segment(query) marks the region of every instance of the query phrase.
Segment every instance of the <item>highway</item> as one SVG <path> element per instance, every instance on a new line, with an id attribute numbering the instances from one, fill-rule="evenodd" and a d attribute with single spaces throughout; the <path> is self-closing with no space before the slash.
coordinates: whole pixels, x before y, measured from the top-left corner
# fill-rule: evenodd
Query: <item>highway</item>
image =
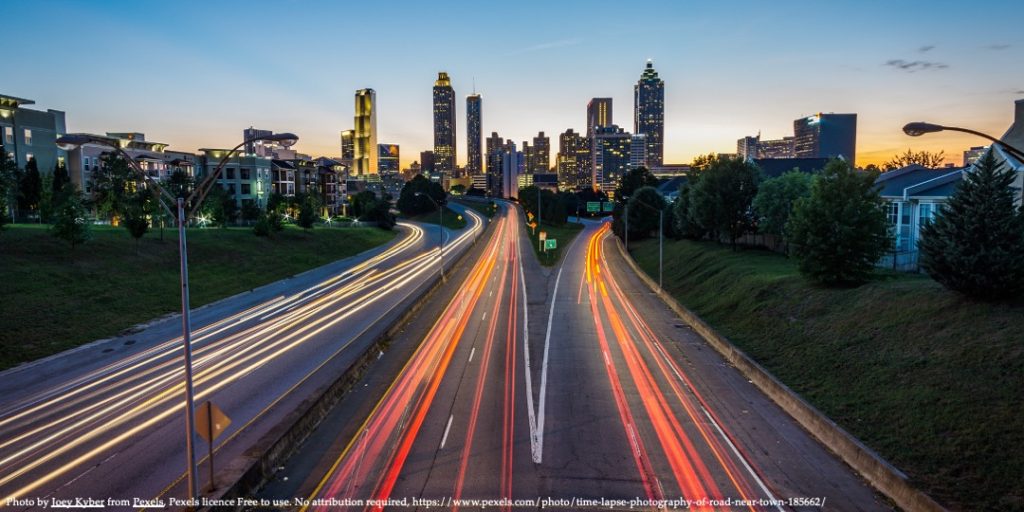
<path id="1" fill-rule="evenodd" d="M 192 312 L 196 404 L 212 399 L 233 421 L 214 446 L 219 464 L 230 463 L 318 388 L 333 380 L 411 301 L 416 293 L 437 278 L 441 257 L 448 263 L 468 248 L 483 229 L 485 220 L 475 212 L 453 204 L 468 220 L 468 228 L 448 233 L 443 256 L 438 249 L 438 227 L 403 223 L 393 243 Z M 11 498 L 125 498 L 186 497 L 183 370 L 179 318 L 167 318 L 133 334 L 93 344 L 1 373 L 0 381 L 0 504 Z M 196 436 L 201 485 L 206 483 L 205 443 Z"/>
<path id="2" fill-rule="evenodd" d="M 591 222 L 567 249 L 561 266 L 552 271 L 539 268 L 531 253 L 518 210 L 510 207 L 497 218 L 493 237 L 425 335 L 418 333 L 417 347 L 364 417 L 348 419 L 359 424 L 350 435 L 337 435 L 333 448 L 301 450 L 290 477 L 304 481 L 290 490 L 309 498 L 304 510 L 412 508 L 539 508 L 614 509 L 680 507 L 703 510 L 884 510 L 889 508 L 861 479 L 813 439 L 682 323 L 642 284 L 616 252 L 607 224 Z"/>

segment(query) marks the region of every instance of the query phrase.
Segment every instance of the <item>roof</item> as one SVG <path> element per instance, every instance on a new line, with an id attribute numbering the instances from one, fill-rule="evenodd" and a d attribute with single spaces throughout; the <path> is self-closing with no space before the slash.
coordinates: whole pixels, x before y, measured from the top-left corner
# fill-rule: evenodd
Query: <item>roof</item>
<path id="1" fill-rule="evenodd" d="M 294 170 L 295 166 L 291 162 L 284 160 L 273 159 L 272 164 L 273 166 L 285 169 L 289 169 Z"/>
<path id="2" fill-rule="evenodd" d="M 775 159 L 753 159 L 753 163 L 761 169 L 766 178 L 772 178 L 780 176 L 786 172 L 796 169 L 802 172 L 809 173 L 815 173 L 821 171 L 827 164 L 831 160 L 828 158 L 779 158 Z"/>
<path id="3" fill-rule="evenodd" d="M 0 107 L 11 108 L 17 108 L 22 105 L 29 105 L 36 103 L 32 100 L 21 98 L 5 95 L 0 94 Z"/>
<path id="4" fill-rule="evenodd" d="M 674 177 L 659 184 L 657 188 L 658 192 L 663 195 L 667 195 L 673 193 L 678 192 L 681 186 L 688 183 L 688 177 L 684 176 L 680 176 L 678 177 Z"/>
<path id="5" fill-rule="evenodd" d="M 951 169 L 931 169 L 914 164 L 900 169 L 883 173 L 875 180 L 880 187 L 880 195 L 887 198 L 908 199 L 912 197 L 947 197 L 953 193 L 962 176 L 964 168 Z"/>

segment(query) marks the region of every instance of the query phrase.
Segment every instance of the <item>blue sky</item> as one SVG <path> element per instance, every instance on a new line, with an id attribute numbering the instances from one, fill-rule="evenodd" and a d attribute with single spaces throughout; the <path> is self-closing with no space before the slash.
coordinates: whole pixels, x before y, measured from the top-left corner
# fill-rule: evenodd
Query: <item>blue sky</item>
<path id="1" fill-rule="evenodd" d="M 303 153 L 337 155 L 339 131 L 352 127 L 353 91 L 367 86 L 377 90 L 379 141 L 400 144 L 405 165 L 431 146 L 431 88 L 438 70 L 450 73 L 459 100 L 459 161 L 465 161 L 464 96 L 474 88 L 483 95 L 484 129 L 519 142 L 545 130 L 556 148 L 558 132 L 584 128 L 586 102 L 597 95 L 615 98 L 614 121 L 632 131 L 632 87 L 649 57 L 666 83 L 666 161 L 687 163 L 696 153 L 735 151 L 736 138 L 761 131 L 769 139 L 791 134 L 793 119 L 821 111 L 859 113 L 858 164 L 883 159 L 905 148 L 943 150 L 958 164 L 960 151 L 983 141 L 949 133 L 911 140 L 898 130 L 907 121 L 922 120 L 966 126 L 1000 135 L 1011 122 L 1013 100 L 1024 97 L 1024 33 L 1019 29 L 1024 10 L 1022 2 L 838 2 L 697 2 L 683 1 L 611 2 L 339 2 L 291 0 L 272 2 L 38 1 L 0 0 L 5 21 L 5 56 L 0 61 L 0 93 L 34 99 L 38 107 L 66 110 L 70 132 L 140 131 L 179 150 L 235 145 L 247 126 L 299 133 Z"/>

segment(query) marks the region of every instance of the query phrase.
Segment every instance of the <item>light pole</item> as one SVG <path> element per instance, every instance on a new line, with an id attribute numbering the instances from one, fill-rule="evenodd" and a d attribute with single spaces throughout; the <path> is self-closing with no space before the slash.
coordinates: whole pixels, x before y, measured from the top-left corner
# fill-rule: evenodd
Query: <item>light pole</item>
<path id="1" fill-rule="evenodd" d="M 663 227 L 664 209 L 658 209 L 634 197 L 634 199 L 638 205 L 646 207 L 659 213 L 659 288 L 663 288 L 663 245 L 664 231 Z M 627 238 L 627 254 L 628 252 L 628 201 L 625 207 L 625 219 L 627 228 L 625 233 Z M 624 201 L 629 197 L 623 197 Z"/>
<path id="2" fill-rule="evenodd" d="M 903 130 L 907 135 L 916 137 L 928 133 L 933 133 L 943 131 L 954 131 L 966 133 L 978 136 L 989 140 L 1000 145 L 1010 153 L 1024 161 L 1024 151 L 1020 150 L 1001 140 L 986 134 L 974 130 L 963 128 L 938 125 L 924 122 L 914 122 L 904 125 Z"/>
<path id="3" fill-rule="evenodd" d="M 439 224 L 440 246 L 439 263 L 440 261 L 440 276 L 443 283 L 445 279 L 443 258 L 444 244 L 443 208 L 441 205 L 429 195 L 421 192 L 416 192 L 415 195 L 418 196 L 425 197 L 431 201 L 438 209 L 439 213 Z"/>
<path id="4" fill-rule="evenodd" d="M 112 148 L 125 159 L 143 182 L 149 181 L 157 201 L 172 217 L 176 217 L 178 225 L 182 318 L 182 329 L 185 376 L 187 476 L 188 480 L 189 498 L 198 498 L 195 453 L 193 441 L 195 433 L 190 314 L 190 303 L 187 261 L 187 248 L 185 227 L 188 219 L 195 213 L 214 184 L 222 168 L 237 150 L 247 143 L 258 141 L 273 141 L 287 147 L 293 145 L 299 138 L 293 134 L 285 133 L 248 139 L 227 152 L 210 175 L 203 180 L 187 198 L 173 197 L 153 179 L 139 167 L 138 163 L 118 145 L 118 140 L 82 134 L 69 134 L 56 139 L 56 145 L 67 152 L 86 144 L 94 144 Z M 184 206 L 186 202 L 191 202 L 198 194 L 198 198 L 193 204 L 187 215 Z M 176 207 L 176 215 L 172 210 L 172 204 Z"/>

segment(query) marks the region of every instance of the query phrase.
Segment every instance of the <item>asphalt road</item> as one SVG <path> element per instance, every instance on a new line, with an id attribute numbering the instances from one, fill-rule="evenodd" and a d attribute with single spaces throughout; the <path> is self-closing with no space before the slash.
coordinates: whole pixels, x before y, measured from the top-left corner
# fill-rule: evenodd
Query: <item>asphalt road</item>
<path id="1" fill-rule="evenodd" d="M 678 320 L 621 260 L 603 223 L 590 223 L 567 249 L 561 268 L 540 268 L 530 252 L 518 212 L 511 208 L 498 217 L 494 233 L 470 270 L 460 277 L 450 299 L 425 328 L 407 335 L 415 339 L 405 358 L 383 365 L 366 378 L 382 391 L 347 397 L 341 407 L 348 415 L 326 422 L 267 493 L 274 497 L 307 497 L 308 509 L 419 508 L 541 508 L 623 509 L 683 505 L 699 510 L 886 510 L 890 506 Z"/>
<path id="2" fill-rule="evenodd" d="M 0 373 L 0 505 L 9 499 L 95 498 L 102 500 L 186 496 L 183 374 L 179 318 L 167 318 L 131 335 L 100 342 Z M 219 464 L 228 464 L 241 454 L 314 390 L 330 381 L 409 304 L 416 293 L 438 277 L 438 226 L 403 224 L 398 238 L 391 244 L 193 311 L 192 317 L 196 404 L 212 399 L 233 421 L 214 446 Z M 446 234 L 445 262 L 451 262 L 481 232 L 485 219 L 467 209 L 468 228 Z M 196 436 L 200 483 L 207 483 L 206 444 Z"/>

